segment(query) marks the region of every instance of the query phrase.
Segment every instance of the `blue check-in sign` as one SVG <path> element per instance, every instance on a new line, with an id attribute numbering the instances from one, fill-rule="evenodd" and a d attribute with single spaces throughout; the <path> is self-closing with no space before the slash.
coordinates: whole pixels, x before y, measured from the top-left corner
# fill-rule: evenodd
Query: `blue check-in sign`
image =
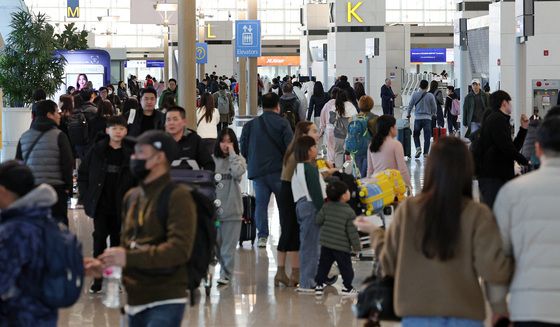
<path id="1" fill-rule="evenodd" d="M 207 64 L 208 62 L 208 44 L 206 43 L 196 43 L 196 63 L 199 64 Z"/>
<path id="2" fill-rule="evenodd" d="M 236 57 L 261 57 L 261 24 L 260 20 L 237 20 L 236 23 Z"/>

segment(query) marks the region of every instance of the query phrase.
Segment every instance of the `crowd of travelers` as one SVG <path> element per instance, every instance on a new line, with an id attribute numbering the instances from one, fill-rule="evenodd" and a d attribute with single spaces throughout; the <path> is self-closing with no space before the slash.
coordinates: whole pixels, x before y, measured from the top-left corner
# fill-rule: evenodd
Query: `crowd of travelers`
<path id="1" fill-rule="evenodd" d="M 391 79 L 387 79 L 380 92 L 383 115 L 374 114 L 375 103 L 360 81 L 351 86 L 347 76 L 340 76 L 328 91 L 321 82 L 301 83 L 294 77 L 274 78 L 270 86 L 258 77 L 259 102 L 263 114 L 245 123 L 239 136 L 230 126 L 234 121 L 238 81 L 212 73 L 197 84 L 198 102 L 185 108 L 176 105 L 180 86 L 174 78 L 164 87 L 149 75 L 143 85 L 131 75 L 128 93 L 124 82 L 94 90 L 84 74 L 57 104 L 37 91 L 31 128 L 20 137 L 15 160 L 0 163 L 0 307 L 0 326 L 56 326 L 59 304 L 47 302 L 43 275 L 52 272 L 52 242 L 45 247 L 44 234 L 50 229 L 40 222 L 47 219 L 68 226 L 68 200 L 76 194 L 87 216 L 93 219 L 93 253 L 86 254 L 76 271 L 93 278 L 87 289 L 92 295 L 109 291 L 104 282 L 108 270 L 122 269 L 126 302 L 123 308 L 129 326 L 180 326 L 193 284 L 202 252 L 192 250 L 202 244 L 206 232 L 213 229 L 221 269 L 217 282 L 220 288 L 234 283 L 235 259 L 247 203 L 240 185 L 245 176 L 254 185 L 254 222 L 258 249 L 270 246 L 269 207 L 273 193 L 279 214 L 281 232 L 277 247 L 277 267 L 273 286 L 294 287 L 298 294 L 314 294 L 319 297 L 338 279 L 330 273 L 335 262 L 342 279 L 341 295 L 347 298 L 361 294 L 354 280 L 353 258 L 362 250 L 361 236 L 370 235 L 371 246 L 380 265 L 379 277 L 393 280 L 394 310 L 404 326 L 484 326 L 488 301 L 494 326 L 560 326 L 560 284 L 558 220 L 555 203 L 560 183 L 560 107 L 551 108 L 545 117 L 512 117 L 512 98 L 506 91 L 485 92 L 476 78 L 460 109 L 454 88 L 449 86 L 445 97 L 437 82 L 421 81 L 419 90 L 414 93 L 399 118 Z M 409 196 L 398 203 L 392 222 L 382 228 L 353 205 L 356 195 L 353 186 L 388 170 L 398 170 Z M 198 189 L 176 181 L 178 170 L 209 170 L 216 180 L 215 197 L 221 203 L 218 210 L 205 208 Z M 411 177 L 406 151 L 413 141 L 400 138 L 412 118 L 416 160 L 424 162 L 423 186 L 418 190 Z M 194 112 L 196 131 L 187 128 L 187 110 Z M 478 180 L 481 202 L 473 198 L 473 180 Z M 371 321 L 384 308 L 372 305 Z M 201 220 L 209 211 L 214 219 L 210 225 Z M 511 121 L 516 119 L 517 135 L 513 137 Z M 447 125 L 449 136 L 438 134 Z M 461 123 L 467 134 L 460 135 Z"/>

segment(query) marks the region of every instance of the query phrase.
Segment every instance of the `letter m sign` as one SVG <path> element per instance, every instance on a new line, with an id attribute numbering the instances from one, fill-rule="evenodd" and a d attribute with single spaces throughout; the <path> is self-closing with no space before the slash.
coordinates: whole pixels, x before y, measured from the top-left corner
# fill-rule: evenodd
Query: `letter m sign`
<path id="1" fill-rule="evenodd" d="M 79 0 L 67 0 L 67 17 L 70 18 L 79 18 L 80 13 Z"/>

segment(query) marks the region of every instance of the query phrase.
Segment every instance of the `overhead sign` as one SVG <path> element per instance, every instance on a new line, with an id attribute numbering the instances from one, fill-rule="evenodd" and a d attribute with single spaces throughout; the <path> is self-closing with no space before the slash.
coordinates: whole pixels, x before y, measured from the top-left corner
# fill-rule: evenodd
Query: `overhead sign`
<path id="1" fill-rule="evenodd" d="M 209 39 L 215 39 L 216 37 L 217 36 L 213 34 L 212 29 L 212 25 L 213 24 L 209 23 L 207 25 L 207 33 L 206 38 Z"/>
<path id="2" fill-rule="evenodd" d="M 446 63 L 446 54 L 447 52 L 445 48 L 412 48 L 411 51 L 410 61 L 414 63 Z"/>
<path id="3" fill-rule="evenodd" d="M 79 18 L 80 16 L 80 11 L 79 0 L 67 0 L 67 18 Z"/>
<path id="4" fill-rule="evenodd" d="M 236 57 L 261 57 L 261 24 L 260 20 L 240 20 L 236 22 Z"/>
<path id="5" fill-rule="evenodd" d="M 300 57 L 298 56 L 262 56 L 264 57 L 259 57 L 257 60 L 257 65 L 260 66 L 299 66 L 300 64 Z"/>
<path id="6" fill-rule="evenodd" d="M 207 64 L 208 62 L 208 44 L 206 43 L 196 43 L 196 63 L 199 64 Z"/>
<path id="7" fill-rule="evenodd" d="M 360 15 L 358 15 L 357 10 L 362 6 L 363 2 L 361 1 L 354 5 L 352 1 L 347 2 L 347 23 L 351 23 L 353 19 L 354 19 L 360 23 L 363 23 L 364 21 Z"/>

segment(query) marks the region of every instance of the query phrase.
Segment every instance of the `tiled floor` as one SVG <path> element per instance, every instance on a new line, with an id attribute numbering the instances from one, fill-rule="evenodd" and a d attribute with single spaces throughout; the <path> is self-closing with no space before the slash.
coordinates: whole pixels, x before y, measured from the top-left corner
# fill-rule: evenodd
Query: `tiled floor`
<path id="1" fill-rule="evenodd" d="M 209 298 L 202 297 L 200 304 L 187 310 L 183 326 L 360 326 L 364 324 L 354 318 L 352 310 L 355 298 L 342 298 L 338 293 L 341 288 L 341 281 L 328 288 L 322 300 L 316 300 L 314 295 L 298 295 L 293 288 L 274 288 L 273 279 L 276 272 L 276 255 L 275 246 L 278 240 L 280 230 L 276 205 L 272 200 L 269 211 L 271 230 L 272 234 L 267 249 L 250 248 L 250 244 L 246 242 L 243 248 L 238 248 L 236 257 L 235 278 L 232 285 L 224 288 L 213 287 Z M 119 326 L 121 317 L 118 310 L 106 309 L 101 302 L 101 295 L 89 295 L 85 287 L 83 294 L 78 303 L 71 308 L 61 312 L 59 326 L 77 326 L 82 327 Z M 84 244 L 84 255 L 90 255 L 92 250 L 92 221 L 80 210 L 70 210 L 70 226 L 77 234 Z M 356 273 L 354 285 L 358 287 L 371 272 L 371 262 L 357 261 L 353 265 Z M 410 161 L 415 191 L 420 190 L 422 161 Z M 88 280 L 86 286 L 90 286 Z"/>
<path id="2" fill-rule="evenodd" d="M 183 326 L 351 326 L 360 326 L 364 324 L 353 317 L 352 306 L 356 300 L 352 298 L 342 298 L 338 293 L 341 288 L 341 281 L 326 289 L 325 295 L 321 300 L 317 300 L 314 295 L 298 295 L 293 288 L 274 288 L 273 279 L 276 272 L 276 255 L 275 246 L 278 240 L 280 230 L 276 205 L 272 200 L 269 211 L 271 235 L 267 249 L 250 248 L 250 244 L 245 242 L 245 248 L 237 248 L 236 264 L 233 285 L 219 289 L 213 286 L 210 297 L 202 297 L 199 304 L 186 310 Z M 79 302 L 71 308 L 60 312 L 59 326 L 86 327 L 119 326 L 121 322 L 120 311 L 105 308 L 101 302 L 101 295 L 89 295 L 86 287 Z M 70 226 L 77 234 L 84 244 L 84 255 L 92 255 L 92 221 L 84 214 L 83 210 L 70 210 Z M 413 185 L 413 192 L 417 194 L 421 189 L 423 178 L 423 160 L 409 162 Z M 358 287 L 371 273 L 371 262 L 355 261 L 354 266 L 356 274 L 354 286 Z M 250 190 L 245 181 L 242 186 L 243 190 Z M 383 326 L 398 326 L 398 324 L 387 323 Z M 90 279 L 85 285 L 89 287 Z"/>

